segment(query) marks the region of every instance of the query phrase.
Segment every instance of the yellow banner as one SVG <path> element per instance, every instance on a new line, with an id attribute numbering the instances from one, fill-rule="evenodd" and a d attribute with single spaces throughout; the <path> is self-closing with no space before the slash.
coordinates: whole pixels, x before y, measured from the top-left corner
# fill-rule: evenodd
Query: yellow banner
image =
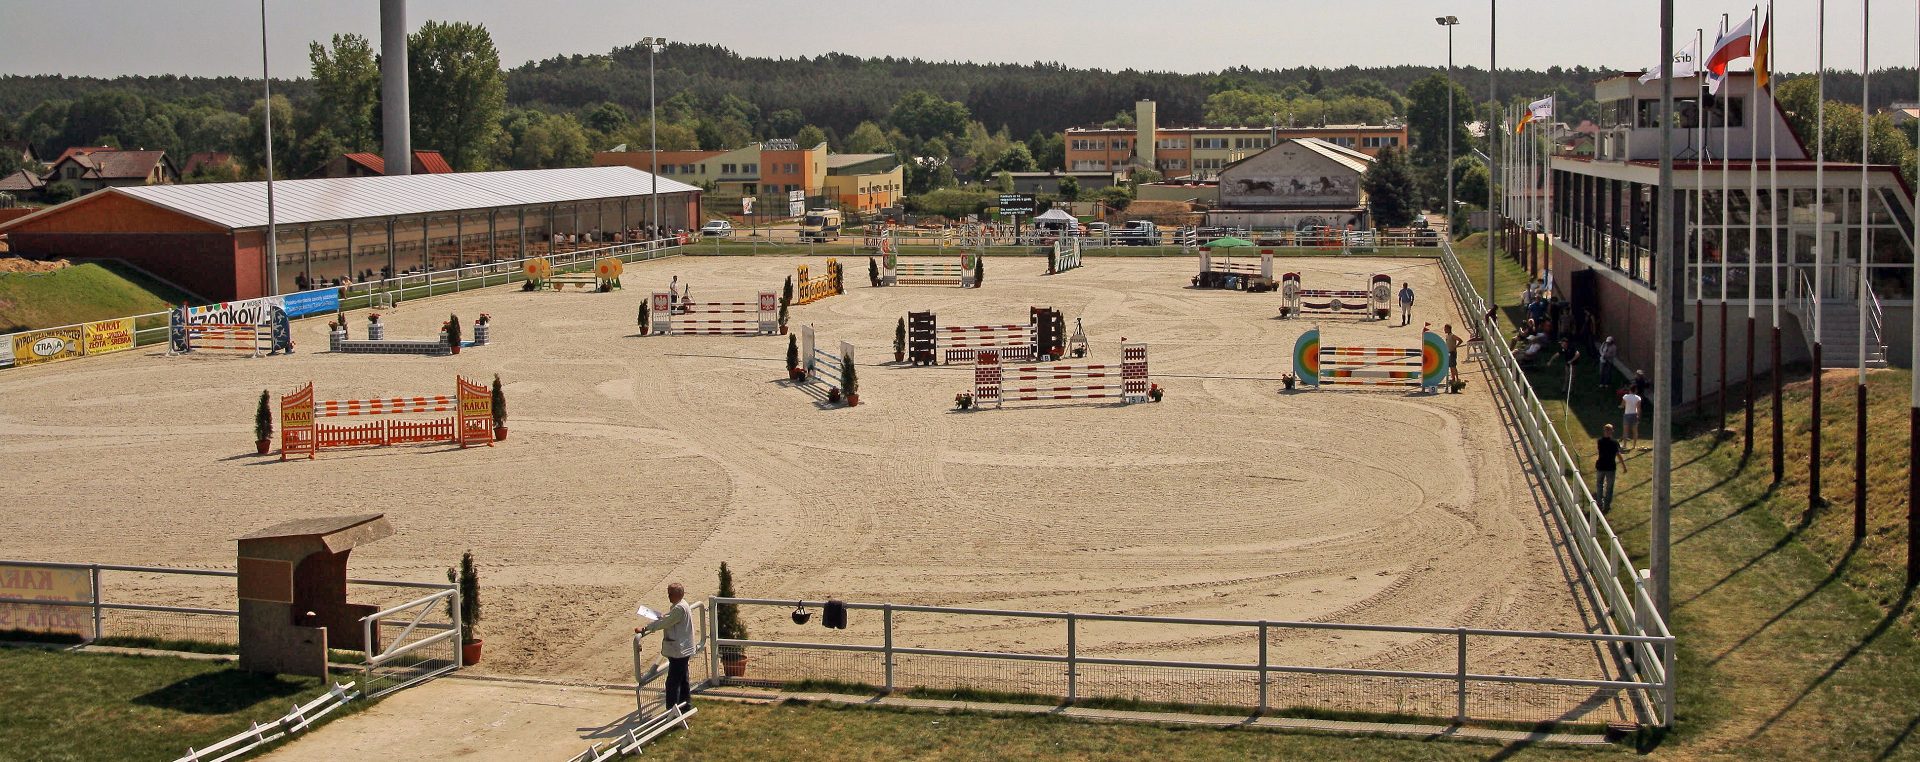
<path id="1" fill-rule="evenodd" d="M 90 356 L 129 350 L 135 347 L 134 318 L 120 318 L 116 319 L 92 322 L 84 325 L 84 354 Z"/>
<path id="2" fill-rule="evenodd" d="M 12 354 L 16 365 L 26 365 L 58 361 L 80 357 L 83 351 L 83 329 L 78 326 L 18 333 L 13 336 Z"/>
<path id="3" fill-rule="evenodd" d="M 90 575 L 86 569 L 55 569 L 30 566 L 0 565 L 0 598 L 28 599 L 87 603 L 92 601 Z M 24 630 L 36 632 L 70 634 L 86 637 L 92 635 L 91 608 L 78 606 L 58 606 L 0 603 L 0 630 Z"/>

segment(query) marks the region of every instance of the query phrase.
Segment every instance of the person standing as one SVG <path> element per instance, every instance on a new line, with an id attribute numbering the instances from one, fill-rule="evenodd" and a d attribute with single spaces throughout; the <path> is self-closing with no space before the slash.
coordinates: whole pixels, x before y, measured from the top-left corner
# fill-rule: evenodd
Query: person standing
<path id="1" fill-rule="evenodd" d="M 663 631 L 661 651 L 669 662 L 664 701 L 668 708 L 679 706 L 684 709 L 690 709 L 689 661 L 698 649 L 693 636 L 693 615 L 690 604 L 686 600 L 682 583 L 675 582 L 668 585 L 667 592 L 671 605 L 661 618 L 645 626 L 635 628 L 635 633 L 641 635 L 655 631 Z"/>
<path id="2" fill-rule="evenodd" d="M 1415 294 L 1408 282 L 1403 281 L 1403 285 L 1398 294 L 1398 298 L 1402 319 L 1401 326 L 1406 326 L 1410 324 L 1411 312 L 1415 302 Z"/>
<path id="3" fill-rule="evenodd" d="M 1628 449 L 1632 449 L 1638 442 L 1639 422 L 1643 399 L 1633 388 L 1629 388 L 1621 397 L 1621 405 L 1623 413 L 1623 433 Z"/>
<path id="4" fill-rule="evenodd" d="M 1618 354 L 1618 347 L 1613 337 L 1608 335 L 1600 345 L 1597 352 L 1599 361 L 1599 388 L 1610 388 L 1613 382 L 1614 371 L 1613 366 Z"/>
<path id="5" fill-rule="evenodd" d="M 1595 498 L 1603 513 L 1609 512 L 1615 489 L 1616 474 L 1621 449 L 1619 443 L 1613 438 L 1614 428 L 1612 424 L 1606 424 L 1603 428 L 1603 434 L 1597 442 L 1597 456 L 1595 464 Z"/>
<path id="6" fill-rule="evenodd" d="M 1448 356 L 1450 391 L 1455 382 L 1459 380 L 1457 369 L 1458 361 L 1464 340 L 1452 332 L 1450 323 L 1443 326 L 1443 337 L 1450 350 Z"/>

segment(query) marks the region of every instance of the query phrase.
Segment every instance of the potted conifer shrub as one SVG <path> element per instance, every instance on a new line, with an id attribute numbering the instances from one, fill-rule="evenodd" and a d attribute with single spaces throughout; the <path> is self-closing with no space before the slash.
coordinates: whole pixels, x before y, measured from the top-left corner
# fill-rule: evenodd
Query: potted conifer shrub
<path id="1" fill-rule="evenodd" d="M 743 640 L 748 638 L 748 630 L 740 620 L 737 604 L 723 603 L 717 605 L 716 614 L 717 636 L 726 640 Z M 725 677 L 742 677 L 747 673 L 747 654 L 744 646 L 732 645 L 722 645 L 718 647 Z M 730 598 L 735 596 L 732 574 L 726 563 L 722 561 L 718 573 L 718 597 Z"/>
<path id="2" fill-rule="evenodd" d="M 847 406 L 851 407 L 859 405 L 857 369 L 851 356 L 842 356 L 841 390 L 845 397 Z"/>
<path id="3" fill-rule="evenodd" d="M 803 380 L 805 375 L 805 371 L 801 364 L 797 342 L 797 336 L 789 334 L 789 343 L 786 355 L 786 363 L 789 373 L 789 380 L 797 382 Z"/>
<path id="4" fill-rule="evenodd" d="M 905 361 L 907 331 L 904 316 L 897 321 L 893 342 L 894 354 L 896 363 Z"/>
<path id="5" fill-rule="evenodd" d="M 871 287 L 880 287 L 880 273 L 875 259 L 871 255 L 868 259 L 869 266 L 868 271 Z"/>
<path id="6" fill-rule="evenodd" d="M 447 568 L 448 581 L 457 585 L 459 595 L 459 611 L 462 660 L 464 665 L 478 664 L 482 655 L 482 640 L 476 636 L 477 626 L 481 618 L 481 609 L 476 572 L 471 550 L 463 553 L 457 574 L 454 568 Z M 449 612 L 451 615 L 453 602 L 449 600 Z"/>
<path id="7" fill-rule="evenodd" d="M 256 412 L 255 427 L 257 454 L 266 455 L 270 451 L 273 429 L 273 423 L 270 405 L 270 394 L 267 390 L 263 390 L 260 396 Z"/>
<path id="8" fill-rule="evenodd" d="M 505 423 L 507 416 L 506 399 L 500 377 L 496 373 L 494 377 L 491 389 L 491 411 L 495 441 L 504 441 L 508 435 L 508 429 Z"/>
<path id="9" fill-rule="evenodd" d="M 779 331 L 783 335 L 788 333 L 788 316 L 793 294 L 793 281 L 792 276 L 788 276 L 784 282 L 778 313 Z"/>
<path id="10" fill-rule="evenodd" d="M 973 286 L 977 288 L 982 286 L 984 282 L 984 256 L 974 255 L 975 265 L 974 271 L 975 277 Z"/>
<path id="11" fill-rule="evenodd" d="M 638 309 L 637 320 L 640 334 L 645 337 L 649 332 L 649 326 L 650 312 L 647 300 L 643 300 Z"/>

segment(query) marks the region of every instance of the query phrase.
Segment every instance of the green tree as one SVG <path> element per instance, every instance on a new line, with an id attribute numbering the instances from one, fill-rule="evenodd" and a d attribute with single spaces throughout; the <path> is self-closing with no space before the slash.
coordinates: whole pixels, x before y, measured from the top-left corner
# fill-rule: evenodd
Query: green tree
<path id="1" fill-rule="evenodd" d="M 296 161 L 295 152 L 294 110 L 290 101 L 283 95 L 275 94 L 272 100 L 273 140 L 276 179 L 291 176 L 290 163 Z M 248 128 L 240 148 L 240 153 L 260 178 L 265 178 L 265 146 L 264 123 L 266 110 L 262 101 L 256 100 L 248 112 Z"/>
<path id="2" fill-rule="evenodd" d="M 1033 171 L 1036 167 L 1035 160 L 1025 143 L 1015 143 L 994 162 L 993 169 L 1004 172 L 1016 172 Z"/>
<path id="3" fill-rule="evenodd" d="M 494 144 L 507 93 L 497 50 L 486 28 L 475 23 L 429 21 L 408 38 L 409 91 L 412 102 L 413 147 L 439 150 L 457 170 L 485 169 L 489 150 Z"/>
<path id="4" fill-rule="evenodd" d="M 336 34 L 331 37 L 331 50 L 316 41 L 308 44 L 315 100 L 309 112 L 314 122 L 313 129 L 326 129 L 344 145 L 355 151 L 371 150 L 379 146 L 374 113 L 380 94 L 380 76 L 374 52 L 367 38 L 354 34 Z"/>
<path id="5" fill-rule="evenodd" d="M 1287 110 L 1287 103 L 1273 94 L 1236 89 L 1217 92 L 1207 97 L 1204 107 L 1204 119 L 1209 124 L 1236 126 L 1254 126 L 1270 124 L 1276 115 Z"/>
<path id="6" fill-rule="evenodd" d="M 767 123 L 769 136 L 776 138 L 783 138 L 796 136 L 806 125 L 802 112 L 796 109 L 788 108 L 777 110 L 768 115 Z"/>
<path id="7" fill-rule="evenodd" d="M 1059 195 L 1062 200 L 1069 201 L 1074 201 L 1078 200 L 1081 190 L 1079 182 L 1075 177 L 1068 175 L 1062 177 L 1059 182 L 1058 187 Z"/>
<path id="8" fill-rule="evenodd" d="M 877 124 L 870 121 L 860 123 L 856 129 L 846 137 L 843 147 L 844 153 L 880 153 L 891 152 L 886 137 Z"/>
<path id="9" fill-rule="evenodd" d="M 1004 193 L 1010 193 L 1014 191 L 1015 187 L 1014 181 L 1009 171 L 1003 169 L 998 172 L 996 179 L 996 186 L 999 192 Z"/>
<path id="10" fill-rule="evenodd" d="M 1441 166 L 1446 164 L 1447 136 L 1451 129 L 1456 155 L 1464 154 L 1474 144 L 1465 126 L 1473 117 L 1475 102 L 1465 88 L 1456 82 L 1450 82 L 1444 73 L 1437 72 L 1417 82 L 1409 88 L 1406 105 L 1409 135 L 1414 162 L 1427 166 Z M 1452 124 L 1448 123 L 1448 90 L 1453 92 L 1454 112 Z"/>
<path id="11" fill-rule="evenodd" d="M 1453 167 L 1455 182 L 1455 200 L 1480 205 L 1487 201 L 1489 174 L 1487 166 L 1474 157 L 1460 157 L 1455 160 Z"/>
<path id="12" fill-rule="evenodd" d="M 631 120 L 625 109 L 615 103 L 602 102 L 582 112 L 580 119 L 583 126 L 607 135 L 611 135 L 619 132 L 630 124 Z"/>
<path id="13" fill-rule="evenodd" d="M 819 127 L 809 124 L 800 128 L 795 134 L 795 140 L 802 148 L 810 148 L 827 142 L 825 133 Z"/>
<path id="14" fill-rule="evenodd" d="M 1062 133 L 1044 133 L 1036 131 L 1025 141 L 1037 168 L 1042 169 L 1065 169 L 1065 145 Z"/>
<path id="15" fill-rule="evenodd" d="M 945 100 L 925 90 L 914 90 L 906 93 L 897 100 L 889 113 L 888 123 L 916 142 L 936 137 L 953 137 L 964 133 L 970 116 L 964 104 Z"/>
<path id="16" fill-rule="evenodd" d="M 1403 227 L 1409 224 L 1418 216 L 1419 190 L 1415 181 L 1411 165 L 1401 150 L 1390 147 L 1382 150 L 1363 178 L 1363 186 L 1368 196 L 1368 203 L 1376 226 Z"/>

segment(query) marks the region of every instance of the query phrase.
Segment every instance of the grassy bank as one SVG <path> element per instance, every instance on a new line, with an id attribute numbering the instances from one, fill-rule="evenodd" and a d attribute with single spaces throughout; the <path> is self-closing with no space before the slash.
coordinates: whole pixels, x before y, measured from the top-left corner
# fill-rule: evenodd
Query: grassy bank
<path id="1" fill-rule="evenodd" d="M 190 299 L 187 295 L 118 262 L 100 261 L 83 263 L 48 273 L 0 273 L 0 333 L 56 326 L 163 311 L 171 304 Z"/>
<path id="2" fill-rule="evenodd" d="M 0 722 L 0 758 L 30 760 L 173 760 L 192 747 L 202 747 L 284 714 L 292 704 L 307 701 L 325 690 L 316 678 L 266 676 L 237 670 L 231 663 L 168 657 L 63 652 L 33 648 L 0 648 L 0 702 L 7 719 Z"/>

